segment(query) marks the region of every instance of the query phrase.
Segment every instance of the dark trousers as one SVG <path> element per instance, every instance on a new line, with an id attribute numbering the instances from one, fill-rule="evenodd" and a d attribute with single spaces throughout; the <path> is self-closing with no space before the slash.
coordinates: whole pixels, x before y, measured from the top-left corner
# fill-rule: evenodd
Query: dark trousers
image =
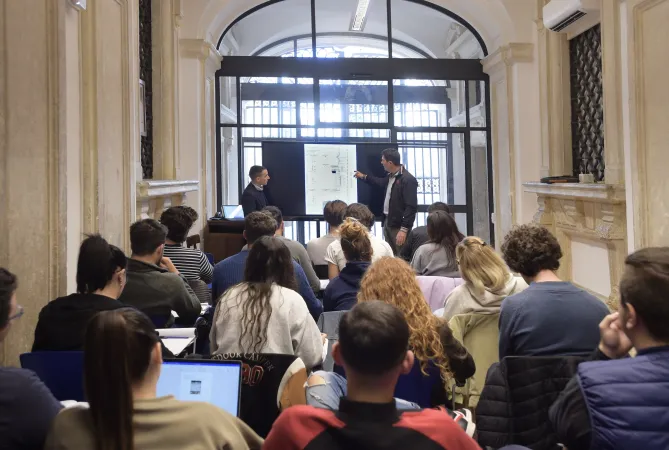
<path id="1" fill-rule="evenodd" d="M 388 227 L 385 222 L 383 228 L 384 239 L 388 242 L 392 249 L 395 256 L 398 256 L 402 246 L 397 246 L 396 241 L 397 235 L 401 228 L 394 228 Z"/>

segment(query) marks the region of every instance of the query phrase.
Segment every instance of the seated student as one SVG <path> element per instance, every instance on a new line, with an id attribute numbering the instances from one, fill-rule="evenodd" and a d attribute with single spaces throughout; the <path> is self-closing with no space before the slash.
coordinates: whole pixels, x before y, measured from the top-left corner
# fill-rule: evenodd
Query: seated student
<path id="1" fill-rule="evenodd" d="M 300 357 L 308 369 L 322 363 L 323 338 L 303 299 L 296 291 L 296 284 L 290 252 L 280 238 L 264 236 L 256 240 L 248 253 L 244 275 L 244 282 L 226 291 L 218 301 L 210 334 L 211 354 L 236 353 L 268 353 L 294 355 Z"/>
<path id="2" fill-rule="evenodd" d="M 119 301 L 127 305 L 135 307 L 151 317 L 159 316 L 166 319 L 170 319 L 172 310 L 178 314 L 180 322 L 184 324 L 192 324 L 199 317 L 201 310 L 201 303 L 186 281 L 169 259 L 163 256 L 163 252 L 168 228 L 153 219 L 145 219 L 135 222 L 130 228 L 130 237 L 132 254 L 127 266 L 127 282 Z"/>
<path id="3" fill-rule="evenodd" d="M 499 313 L 502 302 L 507 296 L 516 294 L 524 290 L 528 287 L 526 282 L 520 277 L 513 276 L 502 259 L 493 248 L 477 237 L 467 237 L 458 244 L 456 251 L 456 258 L 458 262 L 461 275 L 465 283 L 455 288 L 446 298 L 443 317 L 447 322 L 456 315 L 474 313 L 492 314 Z"/>
<path id="4" fill-rule="evenodd" d="M 325 258 L 326 252 L 328 247 L 332 242 L 336 241 L 339 235 L 339 228 L 344 219 L 344 213 L 348 204 L 340 200 L 326 202 L 323 212 L 324 218 L 328 225 L 328 233 L 321 237 L 312 239 L 307 245 L 307 251 L 312 262 L 316 266 L 324 266 L 328 264 Z"/>
<path id="5" fill-rule="evenodd" d="M 52 422 L 62 407 L 49 390 L 32 371 L 10 367 L 0 367 L 0 449 L 25 450 L 41 450 Z M 16 292 L 18 285 L 16 276 L 4 268 L 0 268 L 0 346 L 8 334 L 13 323 L 23 315 L 23 308 L 17 304 Z"/>
<path id="6" fill-rule="evenodd" d="M 383 240 L 369 233 L 375 222 L 375 218 L 373 214 L 366 205 L 358 203 L 352 203 L 346 209 L 344 215 L 347 218 L 352 218 L 357 220 L 367 228 L 368 234 L 372 247 L 372 263 L 385 256 L 394 256 L 391 246 Z M 343 270 L 346 265 L 346 258 L 339 239 L 331 243 L 327 249 L 325 259 L 328 264 L 328 269 L 329 279 L 331 280 Z"/>
<path id="7" fill-rule="evenodd" d="M 398 411 L 392 396 L 399 377 L 410 372 L 414 363 L 414 356 L 410 348 L 410 327 L 399 309 L 381 301 L 371 301 L 359 304 L 342 317 L 339 327 L 339 342 L 333 345 L 333 355 L 336 362 L 344 367 L 348 376 L 347 391 L 338 406 L 338 411 L 320 409 L 309 406 L 294 406 L 284 411 L 275 422 L 263 448 L 270 450 L 334 449 L 425 449 L 474 450 L 480 448 L 445 411 L 429 409 L 414 411 Z"/>
<path id="8" fill-rule="evenodd" d="M 610 312 L 605 304 L 592 295 L 568 282 L 561 281 L 555 273 L 559 266 L 562 253 L 558 240 L 545 228 L 537 225 L 522 225 L 510 231 L 505 238 L 501 248 L 505 260 L 511 270 L 520 274 L 530 286 L 524 291 L 508 297 L 502 302 L 499 324 L 499 359 L 509 356 L 555 356 L 588 354 L 599 342 L 598 324 Z"/>
<path id="9" fill-rule="evenodd" d="M 414 255 L 418 248 L 424 244 L 428 243 L 430 239 L 427 230 L 427 226 L 419 226 L 411 230 L 408 235 L 405 243 L 402 247 L 398 256 L 410 263 L 412 260 Z M 446 203 L 440 202 L 435 202 L 429 206 L 427 212 L 430 214 L 436 211 L 443 211 L 447 213 L 452 214 L 450 207 Z M 459 241 L 461 241 L 465 236 L 458 232 L 459 234 Z"/>
<path id="10" fill-rule="evenodd" d="M 341 245 L 347 261 L 346 265 L 339 275 L 330 281 L 325 291 L 323 299 L 324 312 L 350 310 L 357 302 L 357 296 L 363 276 L 371 263 L 372 249 L 367 229 L 359 222 L 348 218 L 340 227 L 340 233 Z"/>
<path id="11" fill-rule="evenodd" d="M 420 246 L 414 255 L 411 264 L 412 267 L 418 275 L 427 276 L 459 277 L 458 267 L 455 255 L 455 250 L 461 238 L 457 225 L 452 215 L 443 211 L 435 211 L 428 216 L 427 221 L 427 230 L 429 238 L 428 243 Z"/>
<path id="12" fill-rule="evenodd" d="M 407 401 L 417 403 L 421 408 L 444 404 L 446 400 L 445 384 L 453 378 L 460 382 L 464 382 L 474 374 L 476 369 L 473 359 L 467 351 L 453 336 L 447 323 L 433 314 L 421 291 L 413 271 L 406 262 L 398 258 L 386 257 L 372 264 L 363 278 L 357 301 L 362 302 L 380 299 L 396 307 L 404 313 L 410 330 L 410 348 L 418 361 L 415 370 L 421 370 L 427 390 L 412 385 L 414 377 L 401 377 L 394 396 Z M 312 381 L 317 382 L 308 389 L 313 395 L 307 395 L 308 404 L 337 410 L 337 404 L 328 403 L 338 396 L 331 391 L 340 394 L 346 383 L 340 374 L 318 371 Z"/>
<path id="13" fill-rule="evenodd" d="M 273 217 L 277 224 L 277 228 L 275 234 L 286 246 L 289 250 L 293 259 L 295 259 L 302 268 L 313 291 L 318 292 L 321 290 L 320 281 L 314 270 L 312 262 L 304 246 L 300 243 L 296 241 L 288 239 L 283 236 L 284 232 L 284 226 L 283 217 L 280 209 L 274 206 L 267 206 L 261 211 L 268 213 Z"/>
<path id="14" fill-rule="evenodd" d="M 99 235 L 93 235 L 86 238 L 80 246 L 77 268 L 77 293 L 62 297 L 50 302 L 41 310 L 36 328 L 32 351 L 77 351 L 83 349 L 85 327 L 92 317 L 100 311 L 112 310 L 124 307 L 118 300 L 126 282 L 126 257 L 120 249 L 110 244 Z"/>
<path id="15" fill-rule="evenodd" d="M 216 264 L 214 271 L 214 277 L 212 287 L 214 303 L 231 287 L 244 281 L 244 272 L 249 252 L 248 248 Z M 265 236 L 273 236 L 276 230 L 276 222 L 269 214 L 262 212 L 253 212 L 245 217 L 244 235 L 250 249 L 259 238 Z M 298 287 L 297 291 L 303 298 L 313 318 L 317 320 L 323 310 L 322 303 L 315 296 L 300 265 L 293 260 L 293 267 Z"/>
<path id="16" fill-rule="evenodd" d="M 213 267 L 205 255 L 201 250 L 189 248 L 183 246 L 194 223 L 198 218 L 198 213 L 193 209 L 187 206 L 175 206 L 167 209 L 163 212 L 160 218 L 160 222 L 167 227 L 167 235 L 164 250 L 164 256 L 170 259 L 181 275 L 188 280 L 201 280 L 206 284 L 211 283 L 213 276 Z"/>
<path id="17" fill-rule="evenodd" d="M 623 276 L 620 285 L 620 311 L 604 318 L 600 326 L 601 340 L 593 362 L 584 362 L 579 365 L 577 374 L 568 384 L 549 412 L 549 416 L 560 442 L 572 450 L 599 449 L 603 450 L 626 449 L 664 450 L 669 448 L 669 390 L 666 385 L 669 377 L 669 302 L 666 297 L 669 290 L 669 247 L 642 249 L 627 257 Z M 632 347 L 637 351 L 636 358 L 627 357 Z"/>
<path id="18" fill-rule="evenodd" d="M 130 449 L 138 450 L 217 449 L 260 449 L 263 441 L 240 420 L 209 403 L 177 401 L 173 396 L 155 397 L 162 364 L 160 340 L 150 319 L 136 309 L 124 308 L 119 310 L 102 312 L 95 316 L 86 330 L 84 352 L 85 394 L 91 409 L 73 408 L 62 411 L 56 418 L 45 445 L 45 450 L 68 450 L 91 449 L 103 450 Z"/>

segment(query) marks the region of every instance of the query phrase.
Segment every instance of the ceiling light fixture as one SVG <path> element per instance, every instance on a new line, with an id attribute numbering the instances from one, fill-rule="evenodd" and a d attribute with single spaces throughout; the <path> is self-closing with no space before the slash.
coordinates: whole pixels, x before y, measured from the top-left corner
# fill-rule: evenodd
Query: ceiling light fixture
<path id="1" fill-rule="evenodd" d="M 358 0 L 357 7 L 350 27 L 350 31 L 355 31 L 359 32 L 363 30 L 366 20 L 369 6 L 371 0 Z"/>

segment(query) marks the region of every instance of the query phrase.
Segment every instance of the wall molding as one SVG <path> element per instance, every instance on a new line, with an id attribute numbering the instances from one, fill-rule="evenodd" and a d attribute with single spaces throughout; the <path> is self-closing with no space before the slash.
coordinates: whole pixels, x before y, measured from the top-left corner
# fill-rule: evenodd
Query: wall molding
<path id="1" fill-rule="evenodd" d="M 164 210 L 169 207 L 181 205 L 185 203 L 187 193 L 199 191 L 199 180 L 144 180 L 137 183 L 136 215 L 135 220 L 150 218 L 158 219 Z"/>

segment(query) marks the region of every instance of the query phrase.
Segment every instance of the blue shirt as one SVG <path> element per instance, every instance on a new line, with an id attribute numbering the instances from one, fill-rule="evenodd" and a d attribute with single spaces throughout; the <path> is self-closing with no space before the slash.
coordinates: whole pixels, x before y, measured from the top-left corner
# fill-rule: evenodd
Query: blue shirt
<path id="1" fill-rule="evenodd" d="M 53 420 L 62 407 L 49 390 L 32 371 L 22 369 L 2 367 L 0 371 L 0 449 L 9 449 L 42 450 Z"/>
<path id="2" fill-rule="evenodd" d="M 244 274 L 245 266 L 248 255 L 248 250 L 243 250 L 237 254 L 227 258 L 217 264 L 214 268 L 212 287 L 212 296 L 214 304 L 216 304 L 221 295 L 229 288 L 240 283 L 244 280 Z M 313 291 L 301 266 L 293 260 L 293 264 L 296 280 L 298 284 L 298 292 L 303 298 L 314 320 L 318 320 L 323 310 L 323 306 L 320 301 L 316 298 Z"/>
<path id="3" fill-rule="evenodd" d="M 499 321 L 499 359 L 509 356 L 553 356 L 589 354 L 598 346 L 600 340 L 599 323 L 610 312 L 604 303 L 592 295 L 568 282 L 542 282 L 531 284 L 526 290 L 508 297 L 502 302 Z"/>

